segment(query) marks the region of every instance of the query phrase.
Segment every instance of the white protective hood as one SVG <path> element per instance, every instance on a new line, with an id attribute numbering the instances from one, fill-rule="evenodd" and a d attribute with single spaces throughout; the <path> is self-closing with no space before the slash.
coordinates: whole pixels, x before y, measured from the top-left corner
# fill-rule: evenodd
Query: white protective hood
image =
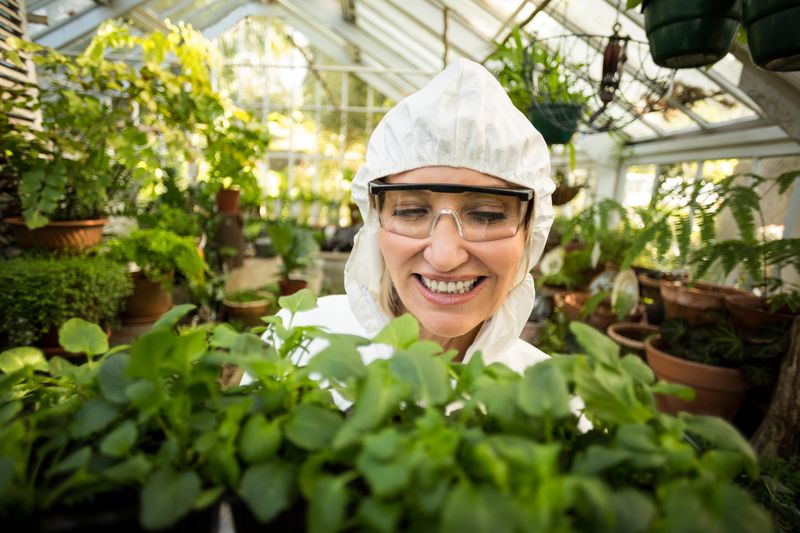
<path id="1" fill-rule="evenodd" d="M 487 363 L 493 362 L 520 334 L 533 308 L 535 295 L 533 279 L 529 273 L 540 257 L 553 219 L 551 196 L 555 186 L 550 178 L 549 151 L 543 139 L 524 114 L 516 109 L 495 77 L 480 64 L 459 58 L 431 80 L 425 87 L 404 99 L 388 112 L 372 134 L 366 151 L 366 161 L 352 181 L 352 196 L 366 222 L 355 238 L 355 244 L 345 269 L 345 286 L 351 308 L 369 336 L 376 334 L 390 319 L 379 307 L 380 281 L 384 265 L 378 242 L 379 221 L 368 200 L 368 182 L 394 174 L 427 166 L 444 166 L 468 168 L 535 190 L 534 217 L 522 261 L 517 272 L 512 290 L 496 314 L 486 322 L 466 355 L 465 362 L 477 349 L 482 352 Z"/>

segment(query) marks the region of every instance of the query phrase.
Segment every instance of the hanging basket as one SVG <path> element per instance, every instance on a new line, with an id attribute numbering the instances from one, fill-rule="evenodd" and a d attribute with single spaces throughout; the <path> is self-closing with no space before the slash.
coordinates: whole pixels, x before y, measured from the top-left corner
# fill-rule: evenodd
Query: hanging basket
<path id="1" fill-rule="evenodd" d="M 800 70 L 800 34 L 797 30 L 800 25 L 800 6 L 796 0 L 742 0 L 742 21 L 747 31 L 748 44 L 753 62 L 762 68 L 774 71 L 795 71 Z"/>
<path id="2" fill-rule="evenodd" d="M 642 3 L 646 30 L 653 60 L 656 64 L 668 68 L 694 68 L 712 64 L 726 55 L 730 49 L 739 24 L 740 0 L 688 0 L 681 2 L 673 0 L 646 0 Z"/>
<path id="3" fill-rule="evenodd" d="M 529 119 L 533 125 L 542 135 L 547 145 L 568 143 L 577 130 L 579 121 L 583 110 L 583 106 L 576 104 L 552 102 L 554 103 L 541 103 L 531 107 L 528 112 Z M 552 119 L 557 116 L 557 120 Z"/>
<path id="4" fill-rule="evenodd" d="M 563 205 L 571 201 L 583 187 L 582 185 L 568 186 L 570 185 L 558 185 L 552 194 L 551 198 L 552 204 L 556 206 Z"/>

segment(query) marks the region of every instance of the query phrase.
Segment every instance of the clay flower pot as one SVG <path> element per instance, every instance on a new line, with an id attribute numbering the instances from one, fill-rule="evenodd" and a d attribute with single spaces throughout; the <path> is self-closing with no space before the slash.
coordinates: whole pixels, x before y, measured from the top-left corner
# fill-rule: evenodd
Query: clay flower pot
<path id="1" fill-rule="evenodd" d="M 284 279 L 279 279 L 278 283 L 280 295 L 287 296 L 295 293 L 302 289 L 306 288 L 308 283 L 306 280 L 296 279 Z"/>
<path id="2" fill-rule="evenodd" d="M 640 286 L 641 297 L 651 299 L 653 303 L 645 303 L 648 324 L 659 324 L 663 321 L 664 315 L 664 302 L 662 297 L 660 288 L 661 284 L 659 279 L 652 277 L 646 273 L 639 273 L 637 276 Z"/>
<path id="3" fill-rule="evenodd" d="M 732 420 L 751 385 L 742 372 L 738 369 L 713 366 L 686 360 L 670 354 L 666 351 L 660 336 L 648 338 L 645 343 L 646 359 L 658 379 L 671 383 L 686 385 L 695 390 L 695 399 L 688 403 L 674 396 L 658 395 L 657 400 L 660 411 L 673 415 L 683 410 L 694 414 L 719 416 L 728 420 Z"/>
<path id="4" fill-rule="evenodd" d="M 619 321 L 619 319 L 608 301 L 604 301 L 597 306 L 590 316 L 581 319 L 581 314 L 584 306 L 589 297 L 589 293 L 583 292 L 572 292 L 564 295 L 562 301 L 562 309 L 566 316 L 572 321 L 579 320 L 584 321 L 590 325 L 604 332 L 613 323 Z M 625 318 L 631 322 L 636 322 L 642 319 L 644 312 L 644 307 L 640 303 L 636 310 L 630 312 Z"/>
<path id="5" fill-rule="evenodd" d="M 54 250 L 60 249 L 73 250 L 83 250 L 96 246 L 102 239 L 103 228 L 108 220 L 102 219 L 67 221 L 53 221 L 42 227 L 32 230 L 26 226 L 23 217 L 10 217 L 3 220 L 10 226 L 18 245 L 23 248 Z"/>
<path id="6" fill-rule="evenodd" d="M 773 313 L 769 311 L 769 307 L 764 299 L 750 294 L 734 294 L 725 297 L 725 304 L 731 316 L 733 322 L 738 327 L 752 331 L 757 331 L 763 327 L 775 324 L 785 323 L 788 327 L 790 322 L 795 318 L 796 314 L 792 314 L 788 312 L 777 311 Z"/>
<path id="7" fill-rule="evenodd" d="M 159 284 L 146 278 L 142 271 L 130 273 L 134 283 L 134 291 L 127 299 L 121 315 L 123 322 L 130 324 L 144 324 L 154 322 L 172 307 L 172 301 L 171 294 Z"/>
<path id="8" fill-rule="evenodd" d="M 260 326 L 265 324 L 261 321 L 261 317 L 269 315 L 271 310 L 271 300 L 266 298 L 244 302 L 239 302 L 223 299 L 223 306 L 228 320 L 240 322 L 248 327 Z"/>
<path id="9" fill-rule="evenodd" d="M 606 334 L 622 348 L 623 353 L 633 353 L 641 357 L 645 356 L 645 342 L 648 337 L 658 334 L 659 328 L 653 325 L 647 324 L 628 322 L 615 322 L 606 328 Z"/>
<path id="10" fill-rule="evenodd" d="M 683 318 L 691 325 L 699 325 L 713 322 L 713 313 L 724 309 L 726 296 L 736 294 L 748 294 L 735 288 L 703 282 L 697 282 L 692 286 L 684 285 L 678 282 L 662 280 L 660 286 L 660 291 L 664 302 L 665 318 Z"/>
<path id="11" fill-rule="evenodd" d="M 217 208 L 220 213 L 237 213 L 239 208 L 240 192 L 238 189 L 229 189 L 223 188 L 216 192 L 216 200 Z"/>

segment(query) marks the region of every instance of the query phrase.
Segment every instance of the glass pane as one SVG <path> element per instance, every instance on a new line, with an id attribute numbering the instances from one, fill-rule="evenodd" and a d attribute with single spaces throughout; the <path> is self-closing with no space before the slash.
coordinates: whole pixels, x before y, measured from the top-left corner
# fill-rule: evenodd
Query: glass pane
<path id="1" fill-rule="evenodd" d="M 647 206 L 651 200 L 655 179 L 656 170 L 655 165 L 637 165 L 628 167 L 625 176 L 625 181 L 623 197 L 623 205 L 630 207 Z"/>

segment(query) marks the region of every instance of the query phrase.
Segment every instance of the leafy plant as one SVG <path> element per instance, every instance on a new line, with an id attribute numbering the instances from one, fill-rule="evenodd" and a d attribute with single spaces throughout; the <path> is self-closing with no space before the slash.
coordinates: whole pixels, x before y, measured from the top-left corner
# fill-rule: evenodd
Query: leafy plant
<path id="1" fill-rule="evenodd" d="M 312 254 L 319 249 L 319 245 L 312 231 L 287 222 L 273 222 L 266 228 L 272 241 L 272 245 L 282 260 L 281 269 L 281 275 L 284 279 L 288 279 L 292 273 L 311 264 L 313 258 Z"/>
<path id="2" fill-rule="evenodd" d="M 131 232 L 128 236 L 113 240 L 107 243 L 106 255 L 114 260 L 125 264 L 133 263 L 139 267 L 148 280 L 160 284 L 166 289 L 171 289 L 175 273 L 180 274 L 191 284 L 202 284 L 207 267 L 197 248 L 193 238 L 180 236 L 168 230 L 154 229 L 139 229 Z"/>
<path id="3" fill-rule="evenodd" d="M 796 533 L 800 531 L 800 457 L 796 456 L 788 458 L 772 457 L 762 459 L 762 475 L 758 480 L 754 480 L 748 488 L 755 498 L 767 509 L 771 511 L 775 524 L 779 530 L 788 533 Z"/>
<path id="4" fill-rule="evenodd" d="M 584 247 L 579 249 L 564 252 L 562 268 L 557 272 L 542 276 L 539 280 L 539 284 L 552 286 L 563 287 L 570 289 L 583 286 L 588 282 L 587 277 L 593 270 L 591 258 L 592 252 L 591 248 Z"/>
<path id="5" fill-rule="evenodd" d="M 166 169 L 195 170 L 195 178 L 213 182 L 218 189 L 224 180 L 241 185 L 249 202 L 257 202 L 260 196 L 253 170 L 269 139 L 264 125 L 254 124 L 249 115 L 211 87 L 209 44 L 200 34 L 184 24 L 167 24 L 168 32 L 134 36 L 128 26 L 116 21 L 105 21 L 84 52 L 72 58 L 46 47 L 12 38 L 7 55 L 10 61 L 21 65 L 24 54 L 32 54 L 41 83 L 18 91 L 2 89 L 3 110 L 19 107 L 42 111 L 42 129 L 25 126 L 3 130 L 4 144 L 13 149 L 9 164 L 21 178 L 19 189 L 26 223 L 31 228 L 42 226 L 51 220 L 97 217 L 115 209 L 124 210 L 125 205 L 112 205 L 121 194 L 130 194 L 131 189 L 145 195 L 154 193 Z M 119 52 L 141 56 L 136 65 L 111 60 L 108 56 Z"/>
<path id="6" fill-rule="evenodd" d="M 20 346 L 33 343 L 71 318 L 76 317 L 97 323 L 107 324 L 113 321 L 133 288 L 125 267 L 108 259 L 96 257 L 84 257 L 32 256 L 0 261 L 0 286 L 4 287 L 0 293 L 0 346 Z"/>
<path id="7" fill-rule="evenodd" d="M 562 236 L 562 243 L 566 244 L 575 239 L 580 240 L 589 251 L 598 245 L 600 253 L 597 261 L 601 264 L 609 262 L 615 265 L 623 264 L 630 251 L 632 245 L 631 236 L 634 232 L 631 214 L 624 206 L 615 200 L 606 198 L 589 206 L 572 217 L 570 226 Z"/>
<path id="8" fill-rule="evenodd" d="M 231 490 L 259 523 L 297 522 L 309 531 L 376 530 L 491 531 L 495 530 L 682 531 L 697 523 L 759 532 L 770 528 L 769 517 L 733 481 L 742 468 L 753 477 L 758 469 L 751 447 L 732 427 L 720 419 L 682 414 L 676 418 L 657 412 L 654 393 L 683 392 L 682 388 L 655 382 L 652 372 L 636 356 L 621 357 L 617 345 L 581 323 L 569 326 L 587 355 L 554 357 L 517 374 L 501 364 L 485 365 L 481 356 L 457 365 L 432 342 L 418 340 L 419 326 L 409 314 L 395 319 L 372 339 L 330 334 L 313 327 L 292 327 L 292 315 L 316 306 L 314 295 L 306 290 L 280 300 L 288 315 L 269 318 L 268 345 L 250 333 L 236 334 L 226 326 L 175 333 L 172 326 L 185 309 L 174 310 L 125 352 L 102 354 L 102 345 L 88 349 L 92 367 L 68 367 L 25 350 L 0 354 L 0 408 L 6 422 L 0 428 L 0 516 L 19 520 L 126 485 L 140 491 L 140 522 L 149 529 L 174 525 L 193 508 L 203 508 Z M 220 389 L 216 382 L 219 363 L 236 363 L 256 380 L 248 386 Z M 371 342 L 392 345 L 394 356 L 365 364 L 356 348 Z M 328 347 L 300 368 L 290 362 L 316 338 L 328 340 Z M 347 415 L 335 405 L 341 397 L 355 402 Z M 580 395 L 585 406 L 576 413 L 569 400 Z M 709 447 L 697 448 L 686 434 L 701 438 Z M 578 426 L 582 416 L 592 427 Z"/>
<path id="9" fill-rule="evenodd" d="M 778 187 L 779 193 L 783 195 L 800 176 L 800 170 L 794 170 L 771 179 L 754 174 L 728 176 L 715 185 L 714 191 L 718 199 L 701 227 L 704 234 L 704 246 L 694 251 L 690 262 L 696 267 L 695 276 L 700 279 L 715 264 L 721 265 L 724 274 L 728 275 L 741 266 L 749 277 L 751 285 L 776 309 L 786 304 L 793 312 L 800 311 L 800 293 L 797 286 L 790 286 L 784 282 L 780 271 L 786 267 L 791 267 L 800 274 L 800 239 L 790 238 L 769 239 L 764 232 L 765 218 L 758 187 L 768 184 L 770 188 Z M 738 228 L 739 238 L 719 240 L 716 234 L 716 228 L 710 215 L 717 215 L 726 209 L 730 210 Z M 747 178 L 749 183 L 741 185 L 740 178 Z M 762 231 L 757 231 L 757 222 Z"/>

